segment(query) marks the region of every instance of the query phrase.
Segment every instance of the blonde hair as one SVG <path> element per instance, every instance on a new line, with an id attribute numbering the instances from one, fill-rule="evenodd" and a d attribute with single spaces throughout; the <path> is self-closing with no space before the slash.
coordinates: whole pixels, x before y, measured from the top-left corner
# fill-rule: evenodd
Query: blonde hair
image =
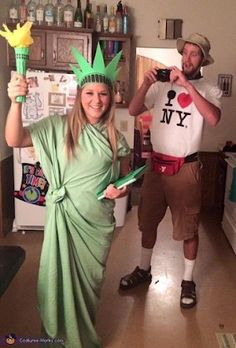
<path id="1" fill-rule="evenodd" d="M 78 87 L 75 102 L 73 107 L 71 111 L 67 116 L 67 121 L 66 144 L 66 150 L 68 158 L 74 157 L 75 149 L 78 146 L 78 139 L 83 130 L 83 127 L 88 123 L 87 118 L 83 109 L 81 102 L 81 94 L 82 88 Z M 112 88 L 108 87 L 110 96 L 110 104 L 107 110 L 103 115 L 101 119 L 107 129 L 108 134 L 108 138 L 113 154 L 113 163 L 117 157 L 117 148 L 118 132 L 115 126 L 115 110 L 114 93 Z"/>

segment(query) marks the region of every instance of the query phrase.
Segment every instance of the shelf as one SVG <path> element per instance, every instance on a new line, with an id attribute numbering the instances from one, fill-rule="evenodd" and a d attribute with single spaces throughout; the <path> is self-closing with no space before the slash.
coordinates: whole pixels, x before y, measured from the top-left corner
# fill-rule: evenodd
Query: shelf
<path id="1" fill-rule="evenodd" d="M 116 39 L 114 40 L 131 39 L 133 35 L 131 34 L 114 33 L 96 32 L 95 31 L 93 35 L 98 37 L 100 41 L 102 39 L 108 40 L 114 37 Z"/>
<path id="2" fill-rule="evenodd" d="M 62 26 L 52 25 L 41 25 L 33 24 L 32 27 L 33 30 L 41 30 L 45 31 L 46 30 L 50 30 L 59 32 L 62 31 L 70 32 L 89 33 L 94 33 L 94 30 L 92 29 L 83 28 L 71 27 Z M 8 22 L 5 24 L 10 28 L 15 28 L 17 24 Z M 22 22 L 21 27 L 23 24 Z"/>

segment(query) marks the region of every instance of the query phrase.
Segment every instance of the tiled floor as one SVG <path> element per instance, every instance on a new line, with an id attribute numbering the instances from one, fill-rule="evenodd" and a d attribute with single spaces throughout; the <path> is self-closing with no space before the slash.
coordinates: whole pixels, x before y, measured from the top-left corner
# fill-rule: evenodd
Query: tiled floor
<path id="1" fill-rule="evenodd" d="M 149 287 L 145 286 L 119 294 L 118 287 L 120 277 L 133 270 L 139 261 L 140 234 L 137 230 L 137 208 L 136 206 L 127 214 L 125 227 L 117 228 L 109 257 L 105 281 L 99 306 L 97 319 L 97 329 L 102 339 L 105 348 L 220 348 L 215 333 L 236 333 L 236 256 L 233 252 L 220 228 L 220 224 L 217 218 L 211 214 L 203 216 L 200 232 L 200 242 L 199 255 L 195 271 L 195 280 L 197 284 L 198 304 L 193 310 L 180 310 L 179 304 L 180 288 L 183 271 L 182 243 L 173 241 L 171 237 L 172 227 L 169 213 L 160 226 L 152 264 L 153 281 Z M 36 287 L 39 257 L 43 234 L 42 232 L 28 232 L 24 234 L 18 232 L 9 234 L 6 238 L 0 240 L 0 244 L 13 244 L 22 246 L 26 251 L 26 259 L 20 270 L 0 300 L 0 336 L 13 333 L 23 336 L 40 337 L 40 322 L 36 302 Z"/>

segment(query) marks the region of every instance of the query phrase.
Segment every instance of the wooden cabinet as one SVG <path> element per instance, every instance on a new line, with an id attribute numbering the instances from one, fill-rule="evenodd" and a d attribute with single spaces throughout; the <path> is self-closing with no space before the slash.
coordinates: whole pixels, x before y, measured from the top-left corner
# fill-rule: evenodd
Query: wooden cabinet
<path id="1" fill-rule="evenodd" d="M 118 51 L 122 50 L 122 57 L 119 63 L 120 70 L 115 85 L 115 92 L 119 93 L 121 98 L 118 100 L 117 107 L 127 107 L 130 100 L 130 85 L 131 47 L 132 35 L 128 34 L 97 33 L 90 29 L 67 28 L 51 26 L 32 26 L 31 32 L 34 42 L 30 47 L 30 52 L 28 64 L 28 68 L 50 71 L 71 71 L 69 64 L 77 63 L 71 53 L 71 47 L 76 47 L 90 63 L 95 52 L 97 43 L 100 42 L 105 58 L 105 64 L 108 64 Z M 8 64 L 11 68 L 15 69 L 15 57 L 14 50 L 8 46 Z M 12 23 L 7 25 L 12 31 L 15 27 Z"/>
<path id="2" fill-rule="evenodd" d="M 93 46 L 95 50 L 98 42 L 100 42 L 101 47 L 103 51 L 103 54 L 105 59 L 105 63 L 108 64 L 115 55 L 122 49 L 122 54 L 121 59 L 119 65 L 120 69 L 115 86 L 115 93 L 120 92 L 122 97 L 121 101 L 117 105 L 120 107 L 127 107 L 130 100 L 130 94 L 131 96 L 130 87 L 130 77 L 131 73 L 130 69 L 131 59 L 131 49 L 132 35 L 128 34 L 121 34 L 99 33 L 94 33 L 94 44 Z"/>
<path id="3" fill-rule="evenodd" d="M 76 47 L 90 63 L 91 62 L 92 56 L 92 30 L 85 30 L 79 31 L 76 29 L 68 29 L 55 27 L 37 26 L 34 26 L 31 31 L 34 42 L 30 47 L 30 54 L 28 64 L 28 68 L 33 68 L 42 69 L 46 71 L 50 70 L 57 71 L 71 71 L 69 64 L 71 63 L 75 63 L 75 60 L 71 53 L 71 47 Z M 10 67 L 15 68 L 15 59 L 14 50 L 8 46 L 8 63 Z M 12 27 L 12 24 L 7 26 Z"/>
<path id="4" fill-rule="evenodd" d="M 213 211 L 217 211 L 221 216 L 223 212 L 224 202 L 225 181 L 226 175 L 226 163 L 224 160 L 224 156 L 219 152 L 200 152 L 199 156 L 202 164 L 202 212 Z"/>
<path id="5" fill-rule="evenodd" d="M 77 48 L 88 61 L 91 62 L 92 50 L 92 37 L 91 33 L 65 32 L 47 32 L 47 69 L 54 70 L 62 70 L 71 71 L 69 64 L 72 63 L 76 63 L 76 62 L 71 52 L 71 47 Z"/>

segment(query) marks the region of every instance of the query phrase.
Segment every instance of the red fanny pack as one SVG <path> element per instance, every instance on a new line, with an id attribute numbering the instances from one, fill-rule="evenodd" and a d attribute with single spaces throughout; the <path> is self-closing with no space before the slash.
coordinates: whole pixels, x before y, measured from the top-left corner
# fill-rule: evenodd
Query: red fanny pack
<path id="1" fill-rule="evenodd" d="M 152 170 L 156 172 L 157 173 L 167 175 L 174 175 L 178 173 L 180 169 L 183 165 L 185 161 L 185 157 L 177 157 L 161 154 L 153 151 L 152 154 L 151 158 L 152 162 Z"/>

